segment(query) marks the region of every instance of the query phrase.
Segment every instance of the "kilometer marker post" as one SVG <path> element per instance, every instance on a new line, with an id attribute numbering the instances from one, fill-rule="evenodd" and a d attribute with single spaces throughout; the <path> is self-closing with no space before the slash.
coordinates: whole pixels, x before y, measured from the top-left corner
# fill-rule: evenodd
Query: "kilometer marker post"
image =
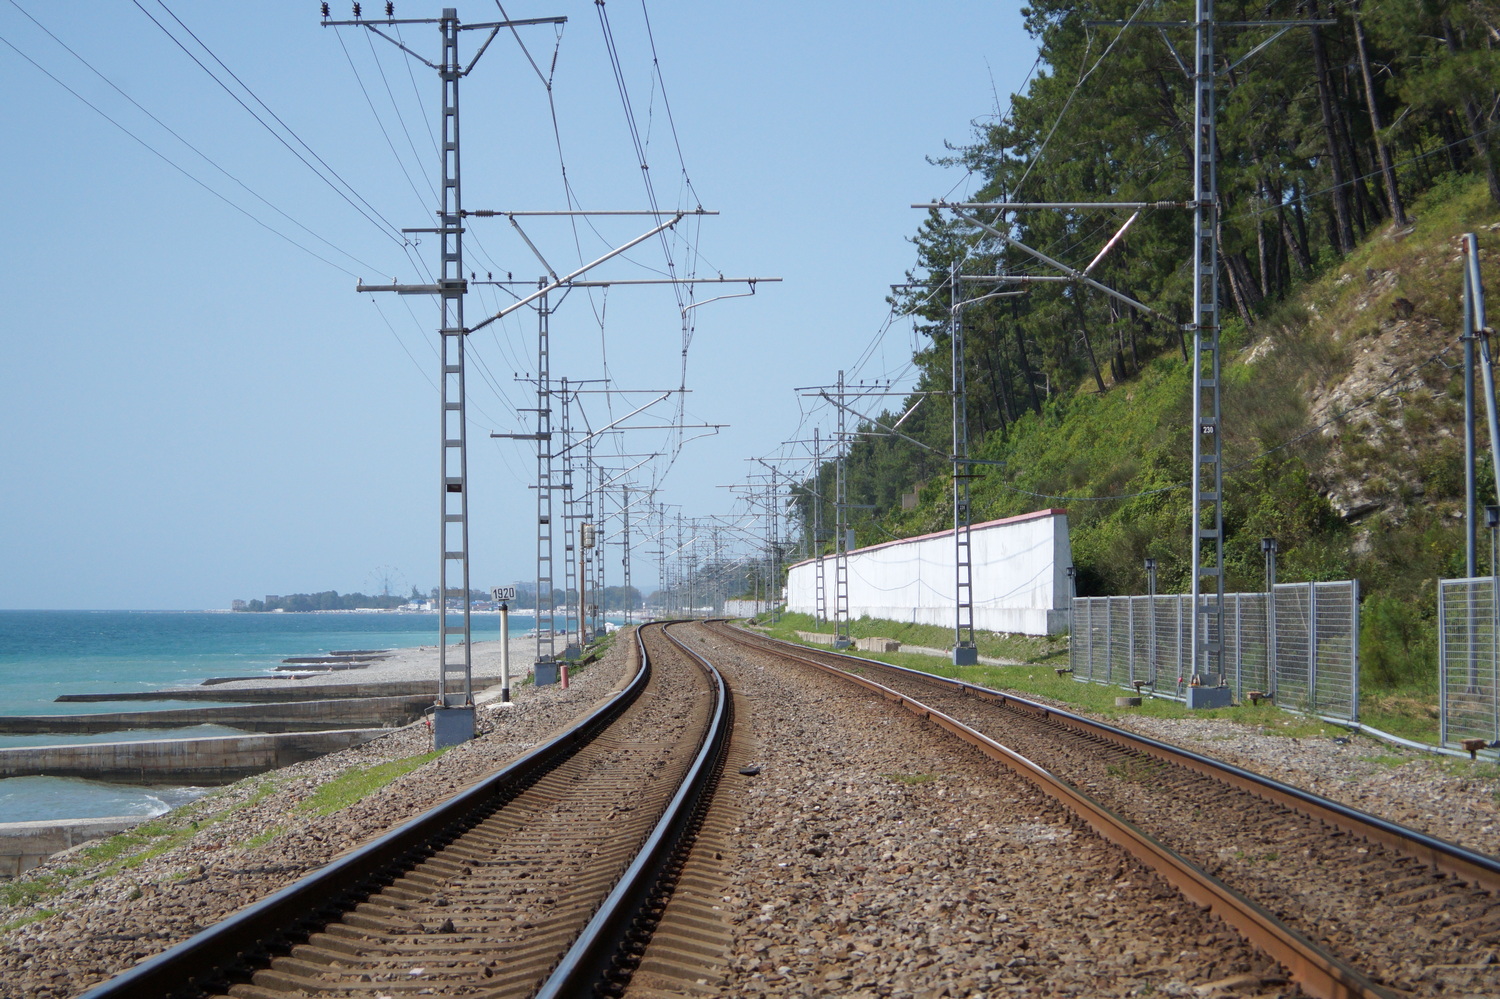
<path id="1" fill-rule="evenodd" d="M 501 704 L 511 704 L 510 686 L 509 617 L 508 604 L 502 603 L 500 607 L 501 623 L 500 627 L 501 641 Z"/>
<path id="2" fill-rule="evenodd" d="M 516 587 L 493 587 L 491 591 L 492 599 L 499 601 L 501 654 L 501 706 L 512 706 L 510 684 L 509 608 L 508 601 L 516 598 Z"/>

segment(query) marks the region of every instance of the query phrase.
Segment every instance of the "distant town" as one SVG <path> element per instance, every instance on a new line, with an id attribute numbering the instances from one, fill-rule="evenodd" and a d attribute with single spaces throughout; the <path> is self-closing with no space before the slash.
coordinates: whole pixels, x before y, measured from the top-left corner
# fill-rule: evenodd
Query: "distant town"
<path id="1" fill-rule="evenodd" d="M 407 596 L 391 594 L 368 595 L 360 592 L 341 594 L 336 591 L 282 595 L 267 594 L 263 599 L 233 600 L 230 609 L 235 613 L 379 612 L 434 613 L 438 604 L 439 592 L 435 587 L 425 594 L 414 586 Z M 636 587 L 605 587 L 603 594 L 603 608 L 606 613 L 641 609 L 645 603 Z M 514 610 L 532 610 L 537 606 L 535 585 L 518 582 L 513 584 L 517 596 L 507 604 Z M 487 591 L 469 590 L 469 606 L 472 611 L 498 611 L 499 605 Z M 555 606 L 562 606 L 574 598 L 573 592 L 554 589 L 553 595 Z M 454 597 L 447 601 L 449 609 L 461 609 L 461 602 Z"/>

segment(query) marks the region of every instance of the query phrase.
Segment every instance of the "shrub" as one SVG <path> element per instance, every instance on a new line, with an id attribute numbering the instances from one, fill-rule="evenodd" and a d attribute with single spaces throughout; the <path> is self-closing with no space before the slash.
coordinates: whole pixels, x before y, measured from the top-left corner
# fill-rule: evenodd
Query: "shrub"
<path id="1" fill-rule="evenodd" d="M 1363 602 L 1360 635 L 1361 680 L 1380 687 L 1435 689 L 1437 676 L 1436 622 L 1424 617 L 1418 606 L 1394 596 L 1370 596 Z"/>

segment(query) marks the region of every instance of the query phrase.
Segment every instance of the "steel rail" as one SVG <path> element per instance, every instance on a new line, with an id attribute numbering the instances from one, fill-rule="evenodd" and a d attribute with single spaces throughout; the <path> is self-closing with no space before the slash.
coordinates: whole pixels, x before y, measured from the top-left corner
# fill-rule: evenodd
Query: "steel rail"
<path id="1" fill-rule="evenodd" d="M 1178 765 L 1274 801 L 1293 810 L 1414 858 L 1438 871 L 1500 894 L 1500 860 L 1325 798 L 1296 787 L 1213 758 L 1016 695 L 890 663 L 844 655 L 846 659 L 904 674 L 920 681 L 956 688 L 967 694 L 1048 718 L 1054 718 L 1125 747 Z M 804 647 L 783 643 L 787 648 L 800 650 Z M 764 636 L 755 636 L 775 643 L 781 641 Z"/>
<path id="2" fill-rule="evenodd" d="M 948 715 L 873 680 L 790 651 L 806 652 L 802 647 L 757 635 L 752 643 L 742 631 L 726 628 L 721 633 L 753 648 L 761 641 L 775 644 L 775 653 L 857 684 L 930 721 L 1002 763 L 1077 814 L 1102 837 L 1119 846 L 1159 874 L 1193 902 L 1207 908 L 1284 966 L 1304 989 L 1324 999 L 1395 999 L 1396 994 L 1372 982 L 1368 977 L 1279 920 L 1274 914 L 1200 869 L 1166 845 L 1046 769 Z M 912 674 L 931 681 L 946 679 L 869 659 L 814 650 L 820 655 L 836 656 L 863 665 Z M 1079 716 L 1015 698 L 1040 711 L 1073 719 Z M 953 684 L 982 691 L 958 681 Z"/>
<path id="3" fill-rule="evenodd" d="M 651 666 L 638 628 L 639 670 L 627 685 L 587 715 L 581 723 L 519 757 L 488 778 L 275 893 L 82 994 L 78 999 L 163 999 L 178 995 L 195 995 L 247 956 L 279 947 L 280 941 L 302 936 L 308 927 L 325 921 L 320 915 L 339 909 L 350 896 L 389 881 L 392 873 L 431 855 L 587 744 L 638 699 L 650 678 Z"/>
<path id="4" fill-rule="evenodd" d="M 705 658 L 695 653 L 663 627 L 663 634 L 707 673 L 714 688 L 715 706 L 698 751 L 679 788 L 632 863 L 538 992 L 535 999 L 554 999 L 590 995 L 611 980 L 617 954 L 626 943 L 636 923 L 650 903 L 663 874 L 691 838 L 692 828 L 708 799 L 722 766 L 732 726 L 732 701 L 721 673 Z"/>

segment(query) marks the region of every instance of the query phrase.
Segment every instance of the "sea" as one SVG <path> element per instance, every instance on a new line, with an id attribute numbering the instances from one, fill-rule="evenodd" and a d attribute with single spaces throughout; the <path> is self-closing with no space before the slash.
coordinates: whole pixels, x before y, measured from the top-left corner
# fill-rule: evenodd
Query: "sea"
<path id="1" fill-rule="evenodd" d="M 437 614 L 399 613 L 269 613 L 121 611 L 0 611 L 0 715 L 70 714 L 205 706 L 215 702 L 185 701 L 56 702 L 59 694 L 143 691 L 198 683 L 212 677 L 272 674 L 284 658 L 325 654 L 338 650 L 404 648 L 437 643 Z M 156 816 L 208 792 L 208 787 L 136 786 L 69 778 L 25 777 L 0 780 L 0 822 L 130 815 Z M 236 729 L 200 725 L 190 729 L 124 731 L 86 736 L 0 736 L 0 748 L 238 734 Z M 498 639 L 498 615 L 477 615 L 473 622 L 475 641 Z M 531 616 L 511 614 L 512 635 L 519 636 L 534 627 Z"/>

